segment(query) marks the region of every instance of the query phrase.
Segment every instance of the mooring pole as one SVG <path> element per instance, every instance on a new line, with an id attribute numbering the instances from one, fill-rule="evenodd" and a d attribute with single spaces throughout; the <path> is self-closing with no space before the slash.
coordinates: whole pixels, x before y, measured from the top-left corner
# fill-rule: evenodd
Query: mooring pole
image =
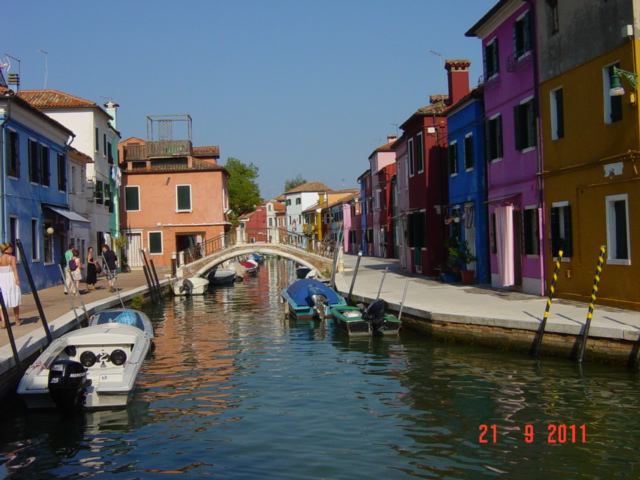
<path id="1" fill-rule="evenodd" d="M 355 267 L 354 272 L 351 283 L 347 298 L 347 302 L 351 303 L 351 297 L 353 290 L 360 263 L 362 257 L 362 253 L 361 249 L 358 253 L 358 254 Z"/>
<path id="2" fill-rule="evenodd" d="M 563 251 L 559 250 L 555 264 L 555 268 L 548 298 L 542 322 L 540 326 L 539 333 L 532 346 L 530 353 L 536 357 L 539 353 L 547 321 L 550 311 L 551 304 L 553 299 L 561 261 L 563 256 Z"/>
<path id="3" fill-rule="evenodd" d="M 150 296 L 153 302 L 158 302 L 159 300 L 156 296 L 156 292 L 154 287 L 152 283 L 151 274 L 149 270 L 149 267 L 146 256 L 146 253 L 144 249 L 140 249 L 140 254 L 142 258 L 143 262 L 143 270 L 149 289 Z"/>
<path id="4" fill-rule="evenodd" d="M 381 280 L 378 292 L 376 299 L 379 299 L 384 281 L 385 278 L 388 271 L 388 267 L 386 267 Z"/>
<path id="5" fill-rule="evenodd" d="M 401 320 L 402 312 L 404 307 L 404 303 L 406 298 L 407 291 L 408 289 L 409 279 L 406 280 L 406 281 L 402 299 L 400 308 L 398 316 L 398 320 Z"/>
<path id="6" fill-rule="evenodd" d="M 23 247 L 20 239 L 16 239 L 16 245 L 20 254 L 24 270 L 26 275 L 42 322 L 48 342 L 49 343 L 53 342 L 53 338 L 48 326 L 44 312 L 38 294 L 37 290 L 34 283 L 26 257 L 24 253 Z"/>
<path id="7" fill-rule="evenodd" d="M 604 254 L 607 246 L 603 245 L 600 248 L 600 252 L 593 285 L 584 332 L 579 354 L 578 362 L 582 363 L 583 358 L 593 313 L 595 303 L 599 285 L 601 271 L 604 258 Z"/>
<path id="8" fill-rule="evenodd" d="M 15 343 L 15 339 L 13 335 L 12 329 L 9 318 L 8 313 L 1 290 L 0 292 L 0 307 L 4 318 L 7 331 L 9 337 L 9 341 L 12 349 L 16 365 L 20 365 L 20 360 L 18 352 Z"/>

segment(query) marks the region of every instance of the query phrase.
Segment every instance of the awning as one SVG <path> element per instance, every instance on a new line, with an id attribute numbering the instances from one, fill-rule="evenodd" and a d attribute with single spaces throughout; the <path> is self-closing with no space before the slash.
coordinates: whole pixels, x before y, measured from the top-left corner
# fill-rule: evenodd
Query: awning
<path id="1" fill-rule="evenodd" d="M 48 206 L 44 207 L 72 221 L 80 222 L 85 223 L 90 223 L 90 221 L 78 214 L 69 210 Z"/>

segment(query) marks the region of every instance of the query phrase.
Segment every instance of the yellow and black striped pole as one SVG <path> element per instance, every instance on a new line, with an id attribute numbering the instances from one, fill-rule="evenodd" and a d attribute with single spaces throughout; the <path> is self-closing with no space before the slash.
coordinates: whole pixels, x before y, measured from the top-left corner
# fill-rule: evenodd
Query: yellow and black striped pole
<path id="1" fill-rule="evenodd" d="M 553 299 L 561 261 L 563 256 L 563 251 L 559 250 L 555 264 L 555 268 L 548 298 L 545 310 L 538 334 L 531 349 L 531 355 L 537 356 L 539 353 L 547 321 L 550 311 L 551 304 Z"/>
<path id="2" fill-rule="evenodd" d="M 600 252 L 593 286 L 591 296 L 583 337 L 578 360 L 580 363 L 582 362 L 586 345 L 591 321 L 592 320 L 594 307 L 598 290 L 603 261 L 604 261 L 604 255 L 607 247 L 603 244 L 600 248 Z"/>

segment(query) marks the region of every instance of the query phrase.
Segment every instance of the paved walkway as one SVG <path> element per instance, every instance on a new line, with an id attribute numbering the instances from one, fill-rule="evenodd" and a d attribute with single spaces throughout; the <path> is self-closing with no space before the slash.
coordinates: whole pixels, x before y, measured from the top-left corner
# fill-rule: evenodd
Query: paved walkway
<path id="1" fill-rule="evenodd" d="M 423 317 L 427 315 L 435 319 L 451 322 L 532 330 L 538 330 L 548 298 L 481 287 L 439 282 L 408 274 L 400 268 L 398 260 L 362 257 L 356 277 L 353 294 L 370 299 L 377 298 L 384 272 L 388 268 L 380 296 L 392 305 L 399 306 L 408 280 L 407 292 L 403 312 Z M 600 306 L 596 304 L 588 336 L 637 341 L 640 337 L 640 312 Z M 588 304 L 563 300 L 553 300 L 545 332 L 580 335 L 588 314 Z M 353 255 L 344 255 L 345 271 L 336 277 L 337 289 L 346 296 L 350 289 L 357 257 Z"/>

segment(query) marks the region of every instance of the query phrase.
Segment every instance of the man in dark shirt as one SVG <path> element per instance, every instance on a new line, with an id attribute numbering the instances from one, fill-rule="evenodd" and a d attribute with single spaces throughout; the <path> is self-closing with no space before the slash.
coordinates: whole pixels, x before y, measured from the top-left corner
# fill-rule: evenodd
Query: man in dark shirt
<path id="1" fill-rule="evenodd" d="M 102 246 L 103 252 L 103 261 L 109 285 L 109 291 L 114 293 L 115 289 L 115 283 L 117 276 L 117 264 L 118 260 L 114 252 L 106 244 Z"/>

